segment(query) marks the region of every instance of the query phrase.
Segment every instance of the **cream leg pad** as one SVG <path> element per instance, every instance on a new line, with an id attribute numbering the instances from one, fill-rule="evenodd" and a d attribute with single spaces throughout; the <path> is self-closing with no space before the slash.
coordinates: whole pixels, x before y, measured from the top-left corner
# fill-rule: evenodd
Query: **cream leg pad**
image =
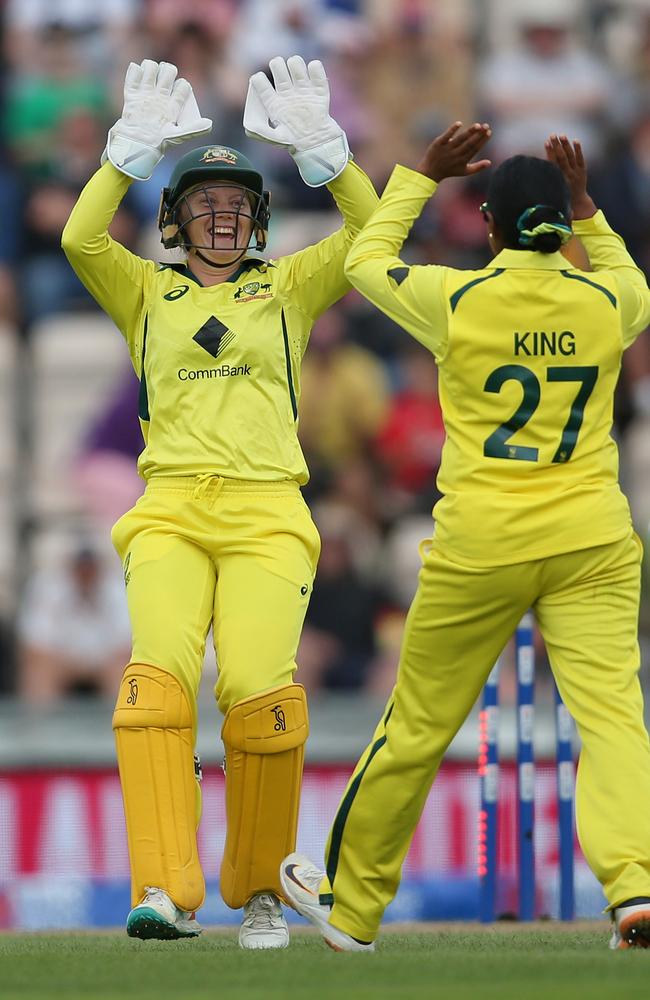
<path id="1" fill-rule="evenodd" d="M 205 886 L 197 849 L 197 783 L 195 779 L 193 718 L 185 693 L 176 678 L 168 672 L 149 665 L 130 664 L 124 673 L 113 718 L 113 722 L 125 813 L 132 878 L 132 898 L 134 906 L 143 898 L 147 885 L 163 889 L 180 909 L 193 911 L 203 905 Z"/>
<path id="2" fill-rule="evenodd" d="M 271 891 L 282 897 L 279 875 L 279 864 L 295 847 L 305 742 L 308 734 L 308 718 L 305 691 L 301 685 L 291 683 L 245 699 L 235 704 L 227 714 L 222 731 L 226 754 L 226 794 L 227 834 L 221 870 L 221 892 L 224 900 L 231 908 L 240 908 L 257 892 Z"/>

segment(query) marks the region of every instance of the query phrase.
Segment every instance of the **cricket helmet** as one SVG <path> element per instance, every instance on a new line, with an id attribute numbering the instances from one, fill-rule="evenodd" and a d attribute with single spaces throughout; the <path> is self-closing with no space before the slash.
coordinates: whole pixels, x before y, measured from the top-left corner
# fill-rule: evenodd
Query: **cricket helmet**
<path id="1" fill-rule="evenodd" d="M 236 185 L 242 187 L 248 197 L 250 211 L 239 210 L 237 214 L 251 218 L 257 242 L 255 247 L 259 252 L 266 247 L 270 208 L 270 193 L 265 190 L 262 176 L 242 153 L 233 148 L 225 146 L 202 146 L 189 151 L 176 164 L 170 177 L 168 186 L 162 189 L 158 222 L 165 248 L 193 246 L 188 241 L 186 231 L 187 223 L 197 216 L 190 212 L 185 199 L 186 192 L 199 186 Z"/>

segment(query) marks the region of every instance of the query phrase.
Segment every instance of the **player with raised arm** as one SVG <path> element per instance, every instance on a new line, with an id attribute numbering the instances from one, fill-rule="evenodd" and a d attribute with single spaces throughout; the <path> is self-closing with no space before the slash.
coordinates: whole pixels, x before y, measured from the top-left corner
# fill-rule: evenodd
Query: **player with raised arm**
<path id="1" fill-rule="evenodd" d="M 350 251 L 345 272 L 357 289 L 434 353 L 439 369 L 439 389 L 447 436 L 437 482 L 443 498 L 434 506 L 435 530 L 420 572 L 418 588 L 407 619 L 395 689 L 372 741 L 356 767 L 330 831 L 324 872 L 300 855 L 290 855 L 280 868 L 285 894 L 337 950 L 371 951 L 385 909 L 397 890 L 404 858 L 444 752 L 474 704 L 499 654 L 527 609 L 534 609 L 562 698 L 575 719 L 582 743 L 577 783 L 577 828 L 584 855 L 603 887 L 613 922 L 611 947 L 650 946 L 650 745 L 644 724 L 637 638 L 641 550 L 618 479 L 617 449 L 611 434 L 614 391 L 624 351 L 650 322 L 650 294 L 644 277 L 587 193 L 587 175 L 580 144 L 552 135 L 546 144 L 547 160 L 519 155 L 503 162 L 492 174 L 483 211 L 493 258 L 484 269 L 470 272 L 439 266 L 408 266 L 398 255 L 414 220 L 445 177 L 470 175 L 489 166 L 489 160 L 472 161 L 490 137 L 489 126 L 477 123 L 466 130 L 457 121 L 431 144 L 416 171 L 397 165 L 377 208 Z M 560 251 L 574 233 L 583 241 L 593 272 L 578 271 Z"/>
<path id="2" fill-rule="evenodd" d="M 277 866 L 295 843 L 304 748 L 308 727 L 305 691 L 294 679 L 296 653 L 321 543 L 299 488 L 309 477 L 297 436 L 301 360 L 315 319 L 349 290 L 343 263 L 353 239 L 378 202 L 370 181 L 350 160 L 344 132 L 329 115 L 329 86 L 322 64 L 295 57 L 271 60 L 274 87 L 262 72 L 251 78 L 245 118 L 248 132 L 287 148 L 309 185 L 329 185 L 345 224 L 328 238 L 295 254 L 268 262 L 249 253 L 251 239 L 259 252 L 265 250 L 270 200 L 259 172 L 238 150 L 217 144 L 192 149 L 178 161 L 162 194 L 159 222 L 164 246 L 184 248 L 188 259 L 183 264 L 159 265 L 132 254 L 108 236 L 108 225 L 132 181 L 147 179 L 169 145 L 208 132 L 212 123 L 201 118 L 190 87 L 171 64 L 145 60 L 126 71 L 124 113 L 110 131 L 103 165 L 85 187 L 63 233 L 62 246 L 79 277 L 124 335 L 140 384 L 140 418 L 145 445 L 138 464 L 147 485 L 143 497 L 115 525 L 112 538 L 123 563 L 133 635 L 133 651 L 121 684 L 113 720 L 126 819 L 132 878 L 132 907 L 126 927 L 130 936 L 161 939 L 196 936 L 200 930 L 195 917 L 206 890 L 196 844 L 201 799 L 195 773 L 196 701 L 208 631 L 212 625 L 219 671 L 215 697 L 225 717 L 227 835 L 221 872 L 221 892 L 228 906 L 245 909 L 239 940 L 243 948 L 282 948 L 289 942 Z"/>

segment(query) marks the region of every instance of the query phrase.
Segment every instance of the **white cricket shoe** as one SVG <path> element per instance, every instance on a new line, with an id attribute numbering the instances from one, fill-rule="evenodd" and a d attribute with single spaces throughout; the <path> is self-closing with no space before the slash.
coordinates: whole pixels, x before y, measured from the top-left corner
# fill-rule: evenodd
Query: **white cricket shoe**
<path id="1" fill-rule="evenodd" d="M 326 872 L 320 870 L 306 857 L 298 853 L 292 853 L 285 858 L 280 867 L 280 878 L 282 887 L 286 897 L 296 911 L 306 918 L 318 929 L 328 945 L 335 951 L 356 952 L 374 952 L 375 948 L 374 943 L 362 943 L 329 923 L 330 907 L 320 902 L 319 889 Z"/>
<path id="2" fill-rule="evenodd" d="M 126 929 L 129 936 L 144 939 L 172 940 L 198 936 L 202 930 L 195 918 L 195 913 L 179 909 L 164 890 L 153 887 L 146 887 L 146 894 L 144 900 L 131 910 L 127 918 Z"/>
<path id="3" fill-rule="evenodd" d="M 631 947 L 650 948 L 650 898 L 641 897 L 637 900 L 632 900 L 616 908 L 613 912 L 614 923 L 612 936 L 609 943 L 610 949 L 626 949 Z"/>
<path id="4" fill-rule="evenodd" d="M 244 906 L 244 915 L 239 934 L 239 946 L 244 949 L 282 949 L 287 947 L 289 943 L 289 931 L 280 903 L 276 895 L 270 892 L 255 894 Z"/>

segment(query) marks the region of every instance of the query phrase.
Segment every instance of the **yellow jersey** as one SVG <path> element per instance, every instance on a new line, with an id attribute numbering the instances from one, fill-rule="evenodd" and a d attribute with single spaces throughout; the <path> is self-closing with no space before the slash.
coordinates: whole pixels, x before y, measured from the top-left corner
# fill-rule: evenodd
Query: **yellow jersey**
<path id="1" fill-rule="evenodd" d="M 623 351 L 650 322 L 650 294 L 644 277 L 600 211 L 593 218 L 574 222 L 574 231 L 585 245 L 594 272 L 584 273 L 571 266 L 563 254 L 504 249 L 482 270 L 464 271 L 437 265 L 407 265 L 397 256 L 410 228 L 437 185 L 422 174 L 397 165 L 377 208 L 349 253 L 345 272 L 356 289 L 433 352 L 439 368 L 439 394 L 447 433 L 437 481 L 442 497 L 434 508 L 436 545 L 451 558 L 476 567 L 516 563 L 602 544 L 622 538 L 631 530 L 630 508 L 618 484 L 618 452 L 611 434 L 614 393 Z"/>
<path id="2" fill-rule="evenodd" d="M 294 480 L 303 485 L 309 476 L 297 435 L 301 362 L 313 323 L 319 315 L 351 288 L 344 274 L 344 260 L 354 238 L 379 201 L 365 174 L 352 161 L 329 187 L 345 220 L 339 231 L 300 252 L 267 262 L 253 257 L 244 258 L 235 274 L 228 280 L 205 288 L 185 265 L 162 265 L 140 258 L 109 237 L 107 229 L 131 181 L 108 162 L 86 184 L 64 230 L 61 245 L 82 282 L 124 335 L 140 385 L 140 418 L 145 445 L 137 466 L 143 477 L 213 473 L 227 478 L 267 481 Z"/>

